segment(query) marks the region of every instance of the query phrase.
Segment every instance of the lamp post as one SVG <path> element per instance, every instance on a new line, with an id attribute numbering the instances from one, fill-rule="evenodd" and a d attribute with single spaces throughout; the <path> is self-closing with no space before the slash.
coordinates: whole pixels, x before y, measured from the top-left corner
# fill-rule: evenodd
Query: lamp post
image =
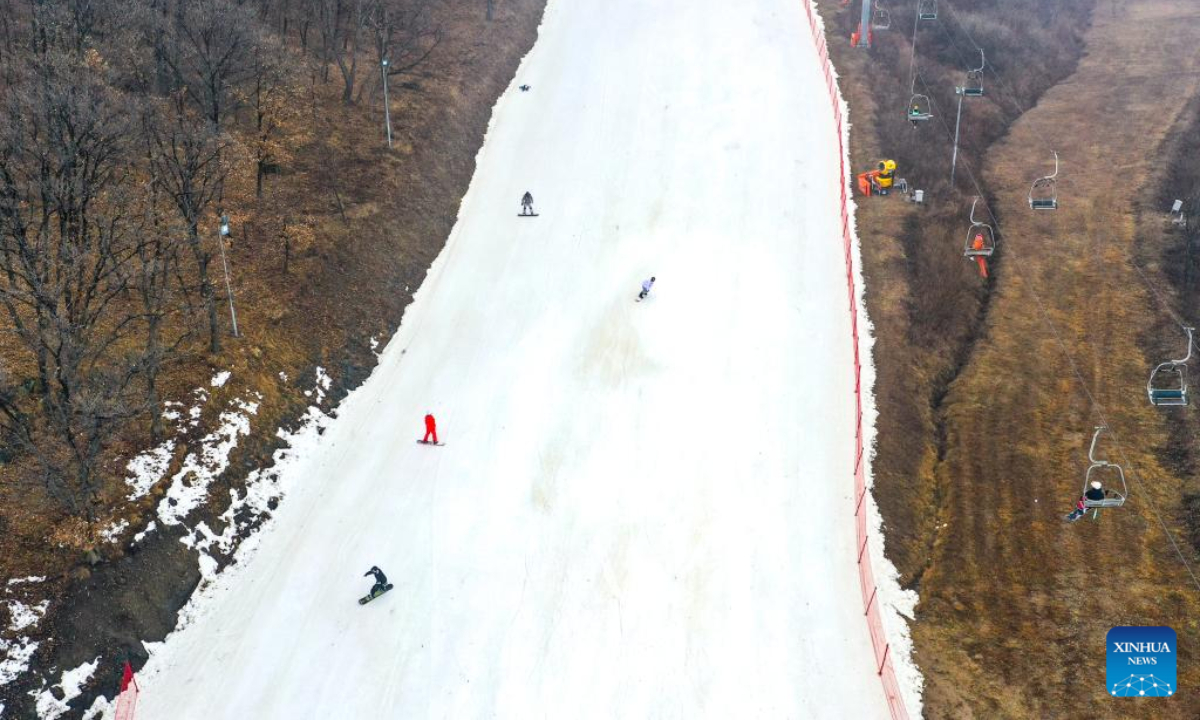
<path id="1" fill-rule="evenodd" d="M 228 215 L 221 215 L 219 229 L 218 243 L 220 249 L 228 298 L 230 309 L 232 329 L 232 333 L 234 337 L 240 337 L 239 333 L 228 265 L 225 250 L 225 238 L 230 235 L 230 227 Z"/>
<path id="2" fill-rule="evenodd" d="M 388 147 L 392 148 L 392 130 L 390 120 L 390 106 L 388 96 L 388 69 L 389 61 L 385 58 L 381 60 L 383 88 L 385 109 L 385 122 Z"/>

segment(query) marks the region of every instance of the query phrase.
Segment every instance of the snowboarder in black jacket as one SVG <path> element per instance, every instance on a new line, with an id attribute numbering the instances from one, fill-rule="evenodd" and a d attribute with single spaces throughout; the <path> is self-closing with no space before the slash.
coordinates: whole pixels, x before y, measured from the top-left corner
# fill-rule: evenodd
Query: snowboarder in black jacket
<path id="1" fill-rule="evenodd" d="M 371 590 L 370 595 L 375 595 L 384 592 L 387 588 L 388 583 L 385 575 L 381 569 L 376 566 L 374 566 L 364 574 L 364 577 L 369 576 L 374 576 L 376 582 Z"/>

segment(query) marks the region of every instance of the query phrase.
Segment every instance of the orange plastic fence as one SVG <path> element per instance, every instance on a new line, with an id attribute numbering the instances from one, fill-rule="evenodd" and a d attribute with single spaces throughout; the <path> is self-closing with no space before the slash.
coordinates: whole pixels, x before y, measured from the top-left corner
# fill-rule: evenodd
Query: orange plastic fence
<path id="1" fill-rule="evenodd" d="M 874 580 L 868 543 L 868 532 L 865 484 L 862 399 L 857 302 L 852 253 L 853 241 L 850 226 L 847 190 L 849 178 L 845 164 L 842 109 L 837 86 L 829 56 L 824 32 L 816 15 L 812 0 L 803 0 L 811 31 L 822 65 L 836 123 L 839 170 L 837 181 L 840 188 L 841 228 L 847 275 L 847 285 L 854 355 L 856 419 L 856 432 L 854 474 L 855 494 L 855 526 L 857 557 L 864 611 L 874 651 L 877 673 L 880 678 L 893 720 L 906 720 L 910 717 L 901 695 L 878 605 L 878 590 Z"/>

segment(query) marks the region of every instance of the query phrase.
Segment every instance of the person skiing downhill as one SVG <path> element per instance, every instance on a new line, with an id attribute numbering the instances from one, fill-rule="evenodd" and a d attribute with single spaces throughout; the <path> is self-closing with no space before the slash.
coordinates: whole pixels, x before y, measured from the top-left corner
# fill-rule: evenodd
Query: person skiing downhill
<path id="1" fill-rule="evenodd" d="M 534 215 L 533 206 L 533 199 L 531 193 L 527 191 L 524 194 L 521 201 L 522 208 L 521 215 Z"/>
<path id="2" fill-rule="evenodd" d="M 435 417 L 431 414 L 427 414 L 424 419 L 426 432 L 424 438 L 420 441 L 425 444 L 430 444 L 430 439 L 432 436 L 432 444 L 438 444 Z"/>
<path id="3" fill-rule="evenodd" d="M 364 577 L 369 576 L 374 576 L 375 583 L 367 597 L 375 596 L 387 590 L 388 586 L 387 579 L 382 570 L 376 566 L 374 566 L 364 574 Z"/>
<path id="4" fill-rule="evenodd" d="M 653 276 L 641 284 L 641 291 L 638 296 L 639 301 L 646 298 L 656 280 Z"/>

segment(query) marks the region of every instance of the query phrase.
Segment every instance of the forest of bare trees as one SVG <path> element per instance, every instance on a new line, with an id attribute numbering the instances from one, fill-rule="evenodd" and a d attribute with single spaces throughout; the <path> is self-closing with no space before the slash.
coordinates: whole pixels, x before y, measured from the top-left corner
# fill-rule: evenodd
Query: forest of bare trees
<path id="1" fill-rule="evenodd" d="M 303 88 L 314 83 L 340 82 L 342 104 L 375 102 L 385 59 L 388 75 L 412 73 L 437 51 L 444 35 L 436 17 L 437 0 L 0 0 L 0 373 L 0 465 L 4 482 L 19 482 L 95 532 L 113 470 L 101 461 L 113 437 L 132 428 L 155 442 L 163 435 L 161 373 L 185 357 L 222 352 L 229 331 L 216 230 L 231 172 L 245 164 L 258 198 L 289 153 L 287 129 L 303 122 Z"/>

